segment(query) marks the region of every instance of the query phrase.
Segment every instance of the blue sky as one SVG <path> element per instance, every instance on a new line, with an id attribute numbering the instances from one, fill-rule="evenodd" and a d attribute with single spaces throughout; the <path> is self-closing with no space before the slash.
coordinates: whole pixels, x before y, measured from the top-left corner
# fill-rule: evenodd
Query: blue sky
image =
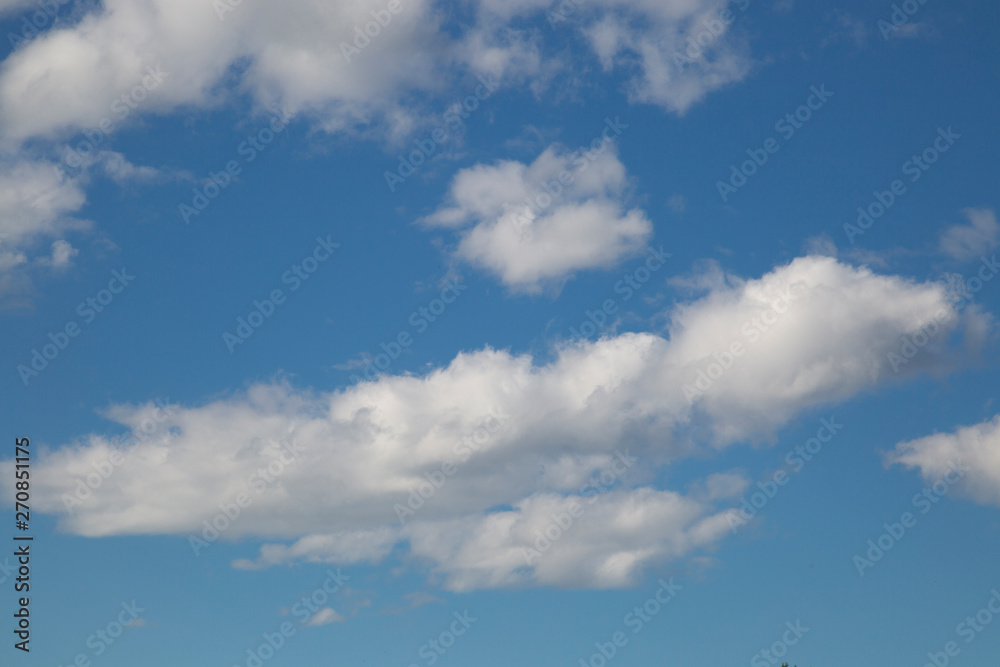
<path id="1" fill-rule="evenodd" d="M 996 217 L 997 6 L 972 2 L 839 3 L 821 8 L 793 0 L 570 0 L 239 3 L 168 0 L 46 3 L 0 0 L 4 55 L 0 68 L 0 385 L 8 445 L 0 470 L 13 535 L 14 437 L 31 438 L 31 653 L 15 650 L 9 631 L 3 664 L 186 665 L 594 665 L 983 665 L 1000 649 L 1000 583 L 993 555 L 1000 546 L 1000 422 L 995 401 L 998 223 Z M 16 611 L 11 555 L 0 563 L 5 615 Z"/>

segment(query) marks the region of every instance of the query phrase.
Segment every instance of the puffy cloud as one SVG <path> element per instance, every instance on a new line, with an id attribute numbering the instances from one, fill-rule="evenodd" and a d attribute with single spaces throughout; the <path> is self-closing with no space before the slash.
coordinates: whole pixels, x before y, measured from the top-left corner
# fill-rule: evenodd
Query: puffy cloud
<path id="1" fill-rule="evenodd" d="M 459 229 L 461 238 L 454 253 L 457 258 L 495 274 L 512 290 L 534 293 L 551 286 L 557 289 L 576 271 L 610 267 L 629 256 L 640 253 L 652 234 L 652 224 L 639 209 L 626 210 L 624 202 L 627 183 L 624 165 L 617 158 L 611 138 L 614 121 L 608 123 L 600 148 L 570 153 L 557 146 L 549 147 L 529 165 L 514 161 L 503 161 L 490 165 L 478 165 L 460 171 L 452 181 L 448 204 L 422 220 L 425 225 Z"/>
<path id="2" fill-rule="evenodd" d="M 86 199 L 79 180 L 61 176 L 49 162 L 27 158 L 0 157 L 0 295 L 5 297 L 27 291 L 30 285 L 30 270 L 40 267 L 60 269 L 69 266 L 77 251 L 62 237 L 71 230 L 82 230 L 90 227 L 90 223 L 74 216 L 84 206 Z M 47 238 L 54 240 L 42 245 Z"/>
<path id="3" fill-rule="evenodd" d="M 954 225 L 947 228 L 942 234 L 940 240 L 940 248 L 943 253 L 955 260 L 964 261 L 975 259 L 997 248 L 1000 243 L 1000 226 L 997 222 L 994 211 L 986 209 L 979 209 L 969 208 L 964 211 L 970 223 L 963 225 Z"/>
<path id="4" fill-rule="evenodd" d="M 674 307 L 667 336 L 635 332 L 569 347 L 548 363 L 492 349 L 459 354 L 449 365 L 422 376 L 389 376 L 328 393 L 300 391 L 283 382 L 255 385 L 241 395 L 158 414 L 154 406 L 118 406 L 106 416 L 136 430 L 154 416 L 163 426 L 131 444 L 96 434 L 42 455 L 36 463 L 35 508 L 59 515 L 61 527 L 79 535 L 169 534 L 202 536 L 204 526 L 244 493 L 250 500 L 223 531 L 225 539 L 253 536 L 294 542 L 264 545 L 257 560 L 236 562 L 237 567 L 261 567 L 299 560 L 351 563 L 384 559 L 396 552 L 424 562 L 454 590 L 513 585 L 618 586 L 630 584 L 644 567 L 710 547 L 727 532 L 726 507 L 747 483 L 736 473 L 717 474 L 695 482 L 686 496 L 650 483 L 660 468 L 707 443 L 718 446 L 769 436 L 797 414 L 877 386 L 886 376 L 886 352 L 945 308 L 944 331 L 955 333 L 963 321 L 948 305 L 944 286 L 879 275 L 823 257 L 804 257 L 752 281 L 725 277 L 700 299 Z M 118 451 L 124 459 L 78 504 L 74 495 L 87 491 L 87 476 L 107 472 Z M 574 517 L 546 549 L 538 540 L 552 523 L 565 523 L 564 513 Z M 712 379 L 692 394 L 684 385 L 698 383 L 699 371 Z M 0 472 L 5 491 L 11 494 L 9 463 Z M 744 353 L 727 361 L 735 340 L 744 343 Z M 622 471 L 622 457 L 636 457 L 640 463 Z"/>
<path id="5" fill-rule="evenodd" d="M 413 556 L 427 558 L 446 576 L 445 585 L 453 590 L 532 585 L 608 588 L 632 586 L 645 565 L 682 556 L 698 548 L 713 544 L 731 528 L 724 512 L 712 514 L 708 506 L 668 491 L 659 491 L 648 487 L 585 498 L 537 493 L 517 503 L 514 509 L 449 521 L 414 523 L 407 532 Z"/>
<path id="6" fill-rule="evenodd" d="M 71 223 L 67 215 L 82 207 L 85 176 L 57 184 L 35 172 L 40 165 L 19 152 L 29 140 L 66 141 L 78 133 L 114 133 L 140 115 L 210 108 L 238 98 L 253 100 L 253 114 L 280 106 L 329 132 L 378 128 L 378 135 L 397 143 L 431 120 L 421 101 L 487 74 L 508 85 L 525 85 L 538 93 L 558 70 L 574 67 L 563 37 L 578 32 L 606 69 L 625 68 L 630 98 L 683 112 L 713 89 L 744 77 L 748 61 L 729 35 L 729 22 L 719 20 L 726 0 L 587 0 L 572 17 L 541 27 L 553 17 L 551 2 L 476 0 L 457 24 L 446 23 L 447 14 L 435 0 L 406 0 L 398 13 L 388 12 L 386 0 L 288 0 L 280 5 L 245 2 L 235 6 L 198 0 L 109 0 L 63 12 L 31 40 L 21 44 L 0 63 L 0 146 L 6 165 L 0 167 L 0 199 L 6 198 L 4 180 L 26 177 L 53 193 L 50 205 L 26 211 L 15 202 L 20 214 L 1 224 L 60 238 L 52 229 Z M 523 262 L 510 259 L 520 244 L 505 227 L 478 226 L 465 241 L 462 257 L 498 272 L 522 289 L 535 290 L 543 281 L 556 284 L 575 269 L 607 265 L 634 250 L 649 224 L 637 211 L 622 212 L 610 201 L 568 202 L 550 213 Z M 153 179 L 157 173 L 106 150 L 98 160 L 113 179 Z M 32 260 L 13 238 L 0 253 L 0 268 L 17 267 Z M 0 13 L 27 12 L 30 2 L 0 1 Z M 559 252 L 552 266 L 539 268 L 539 258 L 555 247 Z M 570 229 L 584 232 L 585 242 L 564 244 Z M 738 2 L 732 20 L 743 13 Z"/>
<path id="7" fill-rule="evenodd" d="M 731 4 L 726 0 L 676 0 L 661 2 L 605 0 L 591 4 L 599 18 L 583 27 L 583 31 L 607 71 L 616 67 L 630 68 L 637 62 L 639 69 L 628 86 L 632 101 L 659 105 L 682 114 L 709 93 L 744 78 L 749 71 L 750 62 L 742 43 L 729 37 L 730 26 L 737 22 L 749 3 L 744 1 Z"/>
<path id="8" fill-rule="evenodd" d="M 951 433 L 940 433 L 897 444 L 895 450 L 886 456 L 886 462 L 891 465 L 897 464 L 919 469 L 925 481 L 933 484 L 955 468 L 964 471 L 957 488 L 967 496 L 983 504 L 1000 505 L 1000 414 L 992 419 L 972 426 L 962 427 Z"/>
<path id="9" fill-rule="evenodd" d="M 82 170 L 75 176 L 69 176 L 60 166 L 41 159 L 0 155 L 0 294 L 24 291 L 30 283 L 28 276 L 36 268 L 61 269 L 69 267 L 79 252 L 65 237 L 69 232 L 89 230 L 93 224 L 76 216 L 86 205 L 85 188 L 94 173 L 102 173 L 118 183 L 150 181 L 165 175 L 156 169 L 132 164 L 119 153 L 108 151 L 88 155 L 81 164 Z"/>
<path id="10" fill-rule="evenodd" d="M 391 123 L 409 124 L 402 104 L 412 93 L 440 91 L 444 72 L 446 82 L 470 74 L 491 74 L 516 81 L 544 74 L 543 59 L 568 67 L 570 61 L 545 55 L 558 49 L 559 20 L 552 27 L 524 29 L 523 19 L 544 23 L 551 3 L 532 0 L 510 3 L 482 0 L 472 5 L 476 16 L 456 31 L 443 27 L 443 8 L 431 0 L 406 0 L 398 13 L 390 13 L 384 0 L 335 1 L 289 0 L 279 5 L 245 2 L 221 12 L 216 7 L 228 5 L 197 0 L 106 0 L 68 27 L 56 26 L 14 51 L 0 66 L 0 134 L 13 141 L 97 127 L 102 118 L 116 119 L 113 104 L 148 80 L 149 67 L 161 67 L 167 78 L 144 91 L 136 105 L 140 113 L 167 113 L 181 107 L 210 107 L 229 95 L 247 92 L 261 107 L 284 106 L 294 112 L 309 111 L 325 129 L 334 131 L 381 117 Z M 747 59 L 728 36 L 729 26 L 743 11 L 736 6 L 729 22 L 721 20 L 726 0 L 587 0 L 567 24 L 576 24 L 606 68 L 640 66 L 629 89 L 633 99 L 683 112 L 710 91 L 746 76 Z"/>
<path id="11" fill-rule="evenodd" d="M 219 101 L 219 95 L 244 89 L 266 108 L 279 103 L 296 111 L 309 108 L 334 125 L 363 120 L 375 105 L 387 105 L 413 88 L 435 88 L 438 20 L 426 0 L 408 0 L 399 14 L 389 15 L 382 0 L 318 3 L 307 0 L 293 0 L 280 6 L 245 2 L 220 16 L 212 4 L 193 0 L 108 0 L 70 28 L 50 30 L 10 55 L 0 67 L 0 128 L 5 136 L 16 140 L 34 136 L 50 136 L 68 130 L 96 127 L 103 117 L 117 118 L 112 104 L 139 85 L 150 84 L 135 105 L 141 113 L 173 111 L 180 105 L 211 106 Z M 355 29 L 373 20 L 371 11 L 384 12 L 392 18 L 377 37 L 357 41 L 365 47 L 354 55 L 344 45 L 354 45 Z M 163 69 L 162 81 L 153 85 L 147 67 Z"/>
<path id="12" fill-rule="evenodd" d="M 627 89 L 633 101 L 659 105 L 682 114 L 708 93 L 745 77 L 749 70 L 749 59 L 741 43 L 731 38 L 730 31 L 750 5 L 748 0 L 731 3 L 727 0 L 587 0 L 583 2 L 552 2 L 548 0 L 480 0 L 483 13 L 509 20 L 517 16 L 531 16 L 543 11 L 551 28 L 555 30 L 579 30 L 607 72 L 619 67 L 632 76 Z"/>
<path id="13" fill-rule="evenodd" d="M 918 285 L 898 277 L 875 274 L 867 268 L 854 268 L 829 257 L 809 256 L 775 270 L 758 280 L 745 281 L 723 278 L 705 298 L 678 306 L 671 317 L 669 346 L 663 362 L 677 370 L 690 396 L 721 443 L 750 432 L 773 429 L 807 406 L 840 401 L 878 383 L 894 370 L 888 355 L 899 352 L 904 337 L 936 321 L 944 323 L 922 353 L 901 367 L 903 374 L 927 370 L 948 359 L 948 334 L 960 328 L 975 336 L 986 319 L 970 309 L 960 315 L 950 303 L 945 284 L 933 283 Z M 711 377 L 722 369 L 719 379 Z"/>
<path id="14" fill-rule="evenodd" d="M 66 241 L 60 239 L 52 243 L 52 251 L 51 258 L 46 261 L 54 268 L 64 268 L 71 265 L 73 257 L 77 255 L 79 251 Z"/>

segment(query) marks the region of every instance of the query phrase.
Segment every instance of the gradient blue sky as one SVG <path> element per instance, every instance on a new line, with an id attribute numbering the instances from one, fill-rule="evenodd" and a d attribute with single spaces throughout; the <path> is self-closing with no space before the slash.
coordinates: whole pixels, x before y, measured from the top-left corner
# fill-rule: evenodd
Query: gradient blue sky
<path id="1" fill-rule="evenodd" d="M 2 664 L 69 665 L 82 653 L 94 665 L 238 665 L 285 621 L 296 631 L 265 665 L 427 665 L 425 646 L 465 611 L 477 619 L 435 665 L 579 665 L 620 630 L 629 638 L 608 665 L 758 665 L 791 622 L 810 629 L 781 659 L 804 666 L 917 667 L 956 641 L 955 665 L 988 665 L 1000 648 L 1000 621 L 958 635 L 1000 588 L 1000 430 L 994 398 L 1000 281 L 986 280 L 968 302 L 953 298 L 997 251 L 998 6 L 984 2 L 928 2 L 885 38 L 878 21 L 892 21 L 893 3 L 693 0 L 584 0 L 565 21 L 549 21 L 545 2 L 407 0 L 371 44 L 346 63 L 339 44 L 384 1 L 244 3 L 219 17 L 209 0 L 67 2 L 49 17 L 38 3 L 0 0 L 1 34 L 18 33 L 38 9 L 42 29 L 0 62 L 0 388 L 7 441 L 0 483 L 11 501 L 14 436 L 32 440 L 32 651 L 22 656 L 6 633 Z M 505 409 L 512 418 L 402 527 L 393 508 L 481 424 L 488 407 Z M 602 134 L 609 118 L 623 127 L 521 235 L 511 232 L 524 203 Z M 158 63 L 168 75 L 99 144 L 80 169 L 55 170 L 146 73 Z M 533 566 L 518 558 L 550 515 L 577 499 L 589 509 Z M 188 539 L 242 490 L 254 501 L 219 539 L 196 556 Z M 287 435 L 306 452 L 259 494 L 245 480 Z M 276 288 L 288 299 L 231 354 L 222 337 Z M 691 403 L 682 393 L 732 340 L 746 343 L 746 354 Z M 802 289 L 771 333 L 750 344 L 744 325 L 791 285 Z M 290 610 L 337 569 L 349 578 L 306 628 Z M 729 530 L 740 503 L 781 468 L 790 479 L 746 526 Z M 855 559 L 906 511 L 916 524 L 861 577 Z M 440 126 L 449 130 L 430 158 L 391 191 L 384 176 Z M 73 513 L 61 499 L 114 450 L 125 460 Z M 240 173 L 187 225 L 179 209 L 232 160 Z M 851 239 L 844 229 L 898 178 L 907 189 L 864 234 Z M 636 634 L 624 619 L 670 577 L 682 590 Z M 577 492 L 621 450 L 638 460 L 589 504 Z M 717 186 L 771 138 L 781 147 L 724 202 Z M 832 417 L 844 427 L 797 473 L 785 459 Z M 728 7 L 732 25 L 706 40 L 706 57 L 679 68 L 673 57 Z M 71 321 L 81 330 L 36 376 L 17 370 Z M 92 637 L 134 599 L 142 616 L 98 656 Z M 77 308 L 123 269 L 136 277 L 91 321 Z M 960 137 L 914 182 L 903 166 L 949 128 Z M 954 460 L 969 469 L 925 515 L 913 497 L 939 480 Z M 775 126 L 822 86 L 833 93 L 790 138 Z M 319 236 L 340 245 L 296 290 L 286 272 L 313 253 Z M 615 288 L 660 247 L 671 256 L 628 300 Z M 413 341 L 375 381 L 356 377 L 402 331 Z M 499 84 L 459 125 L 444 120 L 451 104 L 474 94 L 484 77 Z M 286 109 L 288 123 L 250 162 L 244 142 L 269 125 L 274 108 Z M 889 355 L 933 320 L 935 333 L 897 373 Z M 466 287 L 425 330 L 416 315 L 452 283 Z M 617 308 L 602 330 L 559 350 L 607 299 Z M 160 401 L 172 414 L 147 439 L 127 440 Z M 13 581 L 1 570 L 3 613 L 13 612 Z"/>

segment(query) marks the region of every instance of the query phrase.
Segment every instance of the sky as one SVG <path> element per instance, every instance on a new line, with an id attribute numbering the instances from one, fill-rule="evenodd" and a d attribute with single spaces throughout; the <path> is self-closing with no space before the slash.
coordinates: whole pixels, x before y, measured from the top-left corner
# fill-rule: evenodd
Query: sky
<path id="1" fill-rule="evenodd" d="M 991 664 L 1000 649 L 1000 416 L 996 402 L 999 229 L 996 178 L 1000 6 L 971 0 L 809 3 L 793 0 L 284 0 L 0 0 L 0 395 L 7 448 L 0 457 L 0 487 L 9 542 L 0 559 L 5 664 L 60 666 L 560 665 L 971 666 Z M 28 527 L 16 527 L 17 444 L 28 438 Z M 31 536 L 28 590 L 18 586 L 17 536 Z M 29 644 L 14 634 L 26 606 Z"/>

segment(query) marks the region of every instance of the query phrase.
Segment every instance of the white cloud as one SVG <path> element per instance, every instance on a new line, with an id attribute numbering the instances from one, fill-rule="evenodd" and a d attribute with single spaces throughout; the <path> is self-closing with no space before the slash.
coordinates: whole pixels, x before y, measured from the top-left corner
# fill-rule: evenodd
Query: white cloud
<path id="1" fill-rule="evenodd" d="M 919 468 L 922 476 L 927 483 L 932 484 L 951 471 L 953 465 L 960 465 L 966 470 L 958 486 L 960 492 L 980 503 L 1000 506 L 1000 414 L 992 419 L 972 426 L 962 427 L 951 433 L 940 433 L 909 441 L 898 443 L 895 450 L 886 457 L 887 464 L 899 464 L 911 468 Z"/>
<path id="2" fill-rule="evenodd" d="M 326 129 L 334 131 L 378 119 L 407 124 L 402 102 L 413 91 L 436 91 L 464 75 L 490 73 L 512 81 L 526 81 L 544 75 L 546 61 L 569 67 L 571 62 L 542 51 L 556 49 L 560 28 L 514 29 L 515 19 L 531 19 L 543 24 L 551 3 L 532 0 L 513 3 L 479 0 L 476 19 L 458 34 L 441 29 L 442 8 L 431 0 L 407 0 L 398 14 L 388 14 L 384 0 L 335 1 L 288 0 L 280 5 L 244 2 L 220 18 L 213 4 L 198 0 L 106 0 L 69 27 L 51 28 L 8 56 L 0 66 L 0 134 L 13 142 L 97 127 L 102 118 L 118 119 L 112 103 L 142 82 L 149 66 L 162 66 L 168 78 L 145 93 L 136 113 L 167 113 L 182 107 L 211 107 L 232 94 L 247 93 L 262 107 L 283 106 L 295 113 L 306 110 Z M 579 26 L 607 68 L 640 66 L 629 90 L 635 101 L 656 103 L 681 113 L 712 90 L 743 77 L 748 69 L 747 59 L 728 36 L 729 26 L 718 19 L 726 0 L 592 0 L 583 4 L 571 24 Z M 374 12 L 383 17 L 383 25 L 373 24 L 374 38 L 363 34 Z M 691 39 L 703 43 L 692 58 L 683 56 Z M 734 7 L 734 21 L 743 13 Z"/>
<path id="3" fill-rule="evenodd" d="M 697 448 L 768 438 L 796 415 L 878 386 L 887 376 L 886 352 L 898 346 L 901 337 L 946 310 L 943 329 L 953 334 L 962 320 L 948 305 L 944 286 L 873 274 L 826 257 L 804 257 L 751 281 L 729 277 L 700 299 L 673 308 L 667 337 L 649 333 L 626 334 L 569 348 L 549 363 L 490 349 L 460 354 L 447 366 L 423 376 L 391 376 L 328 393 L 297 390 L 285 383 L 255 385 L 243 394 L 193 407 L 175 406 L 158 432 L 125 451 L 126 460 L 81 504 L 66 508 L 65 499 L 121 444 L 97 434 L 38 457 L 34 500 L 38 512 L 58 514 L 61 528 L 85 536 L 148 534 L 201 535 L 204 523 L 244 492 L 253 500 L 223 534 L 223 540 L 255 536 L 294 542 L 264 545 L 257 561 L 237 561 L 237 567 L 263 567 L 298 560 L 352 563 L 407 555 L 425 562 L 453 589 L 514 585 L 617 586 L 630 584 L 644 567 L 710 547 L 728 531 L 724 507 L 746 482 L 734 472 L 694 482 L 689 495 L 649 485 L 656 470 Z M 575 501 L 585 513 L 538 559 L 526 563 L 522 549 L 537 537 L 533 532 Z M 747 352 L 691 402 L 683 389 L 738 339 Z M 584 486 L 627 450 L 641 462 L 633 477 L 622 477 L 595 497 Z M 757 318 L 787 290 L 794 293 L 789 308 L 751 343 L 743 325 Z M 105 414 L 132 429 L 150 416 L 151 406 L 119 406 Z M 436 473 L 444 481 L 412 516 L 396 513 Z M 272 481 L 258 493 L 253 477 L 271 466 Z M 291 436 L 301 452 L 287 459 L 279 442 Z M 0 468 L 0 484 L 11 495 L 9 463 Z M 458 468 L 446 477 L 441 471 L 448 461 Z M 927 347 L 928 358 L 945 354 Z"/>
<path id="4" fill-rule="evenodd" d="M 537 75 L 542 61 L 533 38 L 504 26 L 476 25 L 454 39 L 440 29 L 441 13 L 430 0 L 406 0 L 397 14 L 388 13 L 385 0 L 335 1 L 289 0 L 279 5 L 245 2 L 220 17 L 212 4 L 197 0 L 107 0 L 70 27 L 49 30 L 9 56 L 0 67 L 0 132 L 12 145 L 31 137 L 61 138 L 80 130 L 91 131 L 104 119 L 112 120 L 115 130 L 132 114 L 169 113 L 182 108 L 210 108 L 241 94 L 249 94 L 260 110 L 280 106 L 295 114 L 306 111 L 320 127 L 333 132 L 382 120 L 388 125 L 410 126 L 420 111 L 403 105 L 414 91 L 435 92 L 465 75 L 488 73 L 512 79 Z M 116 101 L 144 83 L 152 83 L 128 108 Z M 149 68 L 163 72 L 162 81 L 151 81 Z"/>
<path id="5" fill-rule="evenodd" d="M 30 276 L 32 270 L 37 268 L 60 269 L 68 267 L 78 251 L 62 237 L 69 231 L 89 229 L 91 223 L 75 216 L 85 204 L 86 199 L 79 180 L 59 176 L 54 165 L 42 160 L 5 157 L 0 156 L 0 296 L 7 297 L 28 291 L 31 283 Z"/>
<path id="6" fill-rule="evenodd" d="M 626 210 L 625 197 L 627 182 L 624 165 L 617 159 L 613 143 L 607 138 L 601 149 L 569 152 L 552 145 L 529 165 L 507 160 L 490 165 L 478 165 L 460 171 L 452 181 L 448 204 L 422 220 L 424 224 L 458 229 L 461 237 L 454 255 L 459 259 L 493 273 L 514 291 L 536 293 L 548 287 L 557 289 L 577 271 L 612 267 L 623 259 L 641 252 L 652 235 L 652 224 L 639 209 Z"/>
<path id="7" fill-rule="evenodd" d="M 477 0 L 464 27 L 442 26 L 446 14 L 435 0 L 406 0 L 398 14 L 387 14 L 385 0 L 288 0 L 280 4 L 244 2 L 220 17 L 216 4 L 199 0 L 109 0 L 68 11 L 0 62 L 0 148 L 7 157 L 0 169 L 0 200 L 5 181 L 38 164 L 18 153 L 28 140 L 77 143 L 81 133 L 116 133 L 140 116 L 212 108 L 239 98 L 253 100 L 252 114 L 280 106 L 330 132 L 364 130 L 398 143 L 429 121 L 427 109 L 414 101 L 472 84 L 477 75 L 493 75 L 505 86 L 525 86 L 539 94 L 557 71 L 576 68 L 559 33 L 579 30 L 607 70 L 621 69 L 631 78 L 627 89 L 632 101 L 653 103 L 681 113 L 714 89 L 746 76 L 748 60 L 719 19 L 726 0 L 588 0 L 569 21 L 549 27 L 546 16 L 553 3 L 541 0 Z M 606 265 L 630 251 L 648 223 L 638 212 L 623 213 L 609 232 L 608 217 L 617 215 L 613 207 L 590 202 L 553 213 L 547 231 L 523 266 L 507 259 L 516 241 L 480 228 L 471 234 L 461 252 L 531 290 L 550 278 L 556 283 L 576 266 Z M 14 216 L 15 224 L 59 239 L 53 228 L 71 222 L 66 216 L 84 205 L 79 179 L 62 184 L 50 210 Z M 109 150 L 99 157 L 107 175 L 116 180 L 155 178 L 155 169 L 135 166 Z M 588 229 L 589 242 L 609 241 L 603 256 L 595 256 L 593 247 L 563 246 L 569 227 Z M 0 267 L 30 264 L 30 254 L 12 238 L 0 253 Z M 537 273 L 538 255 L 555 245 L 566 263 Z M 31 3 L 0 0 L 0 12 L 28 11 Z M 741 3 L 735 3 L 734 22 L 742 15 Z M 372 11 L 381 16 L 383 25 L 374 22 Z M 494 241 L 506 249 L 494 252 Z"/>
<path id="8" fill-rule="evenodd" d="M 588 498 L 547 493 L 534 494 L 517 503 L 513 509 L 465 519 L 416 523 L 407 531 L 413 556 L 428 558 L 446 577 L 446 587 L 455 590 L 532 585 L 607 588 L 632 586 L 645 565 L 683 556 L 698 548 L 711 545 L 730 530 L 725 513 L 712 514 L 709 507 L 669 491 L 641 488 L 627 491 L 614 491 Z"/>
<path id="9" fill-rule="evenodd" d="M 731 471 L 727 472 L 714 473 L 706 478 L 703 485 L 703 492 L 708 500 L 714 500 L 730 498 L 736 498 L 742 495 L 749 486 L 750 482 L 743 474 L 736 472 Z"/>
<path id="10" fill-rule="evenodd" d="M 86 223 L 73 219 L 71 215 L 79 210 L 85 202 L 84 193 L 75 180 L 60 177 L 53 165 L 46 162 L 23 159 L 19 160 L 0 160 L 0 231 L 7 245 L 22 246 L 41 236 L 56 236 L 68 229 L 87 227 Z"/>
<path id="11" fill-rule="evenodd" d="M 514 2 L 499 0 L 481 0 L 480 5 L 485 13 L 505 18 L 536 15 L 543 10 L 551 28 L 557 31 L 579 30 L 586 39 L 606 72 L 619 68 L 632 76 L 627 88 L 632 101 L 659 105 L 682 114 L 709 93 L 746 77 L 750 64 L 744 45 L 730 36 L 731 28 L 738 23 L 750 3 L 745 0 L 731 3 L 726 0 L 590 0 L 574 3 L 562 3 L 549 0 L 521 0 Z"/>
<path id="12" fill-rule="evenodd" d="M 325 607 L 318 610 L 313 614 L 305 625 L 308 627 L 317 627 L 333 623 L 344 622 L 345 618 L 330 607 Z"/>
<path id="13" fill-rule="evenodd" d="M 826 234 L 821 235 L 808 238 L 804 244 L 804 249 L 807 254 L 814 255 L 820 255 L 833 257 L 837 257 L 839 253 L 837 248 L 830 236 Z"/>
<path id="14" fill-rule="evenodd" d="M 986 209 L 967 208 L 964 212 L 970 223 L 950 226 L 942 233 L 940 241 L 940 248 L 943 253 L 956 260 L 965 261 L 976 259 L 997 248 L 1000 243 L 1000 226 L 997 222 L 994 211 Z"/>
<path id="15" fill-rule="evenodd" d="M 104 173 L 106 175 L 117 183 L 121 184 L 131 181 L 149 181 L 163 177 L 163 173 L 154 168 L 146 166 L 138 166 L 130 162 L 121 153 L 105 150 L 99 152 L 86 161 L 85 166 L 99 165 Z"/>
<path id="16" fill-rule="evenodd" d="M 298 559 L 315 560 L 315 554 L 322 554 L 324 559 L 343 564 L 348 564 L 366 561 L 371 562 L 379 561 L 388 553 L 399 538 L 396 532 L 387 527 L 376 530 L 343 531 L 333 534 L 313 535 L 303 538 L 290 547 L 282 545 L 267 545 L 261 548 L 260 558 L 255 561 L 242 559 L 233 562 L 235 568 L 250 570 L 260 569 Z"/>
<path id="17" fill-rule="evenodd" d="M 46 262 L 55 268 L 64 268 L 70 266 L 72 262 L 72 258 L 76 256 L 79 251 L 66 241 L 60 239 L 52 243 L 52 253 L 51 258 Z"/>
<path id="18" fill-rule="evenodd" d="M 951 331 L 964 323 L 974 334 L 984 318 L 971 311 L 959 316 L 948 302 L 944 284 L 915 285 L 898 277 L 877 275 L 866 268 L 853 268 L 828 257 L 809 256 L 775 270 L 759 280 L 733 283 L 731 276 L 699 302 L 679 305 L 672 314 L 666 364 L 678 369 L 684 382 L 697 388 L 695 372 L 709 373 L 709 364 L 718 362 L 736 341 L 748 352 L 732 361 L 729 369 L 694 401 L 709 418 L 710 427 L 723 442 L 760 428 L 774 428 L 808 405 L 840 401 L 879 382 L 891 370 L 886 361 L 888 353 L 899 351 L 902 335 L 915 332 L 938 315 Z M 905 367 L 910 372 L 929 369 L 943 360 L 936 345 L 929 345 Z M 947 338 L 940 332 L 935 340 L 940 343 Z"/>
<path id="19" fill-rule="evenodd" d="M 502 79 L 509 75 L 516 77 L 538 77 L 544 70 L 542 59 L 540 39 L 537 33 L 530 33 L 513 30 L 493 20 L 488 20 L 466 34 L 457 45 L 455 57 L 459 62 L 466 63 L 471 70 L 478 74 L 486 74 Z M 557 60 L 554 64 L 561 65 Z"/>
<path id="20" fill-rule="evenodd" d="M 335 125 L 363 120 L 373 108 L 388 108 L 408 90 L 437 87 L 436 61 L 443 56 L 436 40 L 438 19 L 425 0 L 408 0 L 401 11 L 361 53 L 347 61 L 340 44 L 354 41 L 354 28 L 373 20 L 370 11 L 385 11 L 384 0 L 318 3 L 307 0 L 291 0 L 280 5 L 243 3 L 220 19 L 212 5 L 198 0 L 108 0 L 73 27 L 48 31 L 8 57 L 0 67 L 0 106 L 3 134 L 13 140 L 96 127 L 102 118 L 118 119 L 112 102 L 144 81 L 147 66 L 161 67 L 168 75 L 137 104 L 138 113 L 169 112 L 182 105 L 213 106 L 226 94 L 247 91 L 265 108 L 280 103 L 295 112 L 308 109 Z"/>
<path id="21" fill-rule="evenodd" d="M 62 269 L 69 267 L 79 252 L 65 237 L 69 232 L 90 230 L 92 223 L 77 216 L 87 203 L 84 188 L 91 180 L 93 173 L 98 170 L 119 184 L 148 181 L 165 176 L 156 169 L 132 164 L 119 153 L 111 151 L 101 151 L 87 156 L 78 175 L 70 177 L 57 165 L 44 160 L 0 154 L 0 294 L 24 291 L 30 283 L 29 272 L 35 268 Z"/>
<path id="22" fill-rule="evenodd" d="M 0 275 L 4 274 L 8 274 L 11 270 L 23 265 L 27 262 L 27 258 L 22 252 L 0 249 Z M 0 282 L 0 294 L 4 294 L 8 291 Z M 0 237 L 0 242 L 2 242 L 2 237 Z"/>

